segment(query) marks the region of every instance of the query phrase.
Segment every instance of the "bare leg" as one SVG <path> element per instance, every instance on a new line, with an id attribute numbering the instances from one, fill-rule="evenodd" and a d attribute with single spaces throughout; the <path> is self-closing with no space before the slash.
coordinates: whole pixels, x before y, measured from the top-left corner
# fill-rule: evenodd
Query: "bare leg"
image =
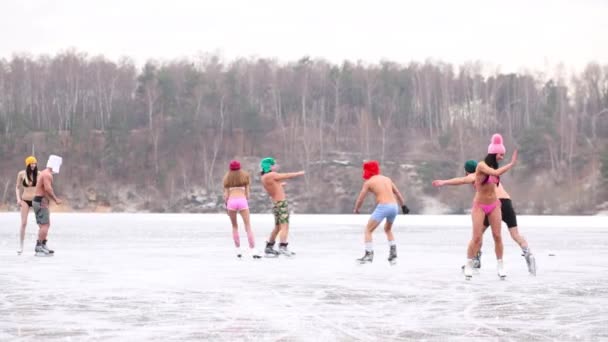
<path id="1" fill-rule="evenodd" d="M 365 243 L 372 243 L 372 234 L 377 227 L 379 226 L 380 222 L 370 219 L 367 224 L 365 232 Z M 387 235 L 388 237 L 388 232 Z M 392 237 L 392 232 L 391 235 Z"/>
<path id="2" fill-rule="evenodd" d="M 43 241 L 47 240 L 48 232 L 50 227 L 50 223 L 48 224 L 39 225 L 39 229 L 38 238 L 39 241 Z"/>
<path id="3" fill-rule="evenodd" d="M 389 242 L 394 241 L 394 236 L 392 230 L 393 222 L 389 222 L 388 219 L 385 223 L 384 228 L 385 233 Z"/>
<path id="4" fill-rule="evenodd" d="M 240 246 L 240 238 L 238 230 L 237 213 L 237 212 L 232 210 L 228 210 L 228 215 L 230 219 L 232 227 L 232 234 L 235 247 L 239 248 Z"/>
<path id="5" fill-rule="evenodd" d="M 376 221 L 370 218 L 366 226 L 364 234 L 365 248 L 365 253 L 363 257 L 356 260 L 362 264 L 374 261 L 373 260 L 374 254 L 373 249 L 372 234 L 376 228 L 380 225 L 381 222 Z M 387 232 L 387 237 L 392 234 L 390 231 L 390 225 Z"/>
<path id="6" fill-rule="evenodd" d="M 279 225 L 280 229 L 279 236 L 280 243 L 287 243 L 289 230 L 289 223 L 284 223 Z"/>
<path id="7" fill-rule="evenodd" d="M 280 225 L 276 224 L 274 228 L 269 237 L 268 243 L 274 243 L 276 240 L 276 238 L 279 233 L 280 229 Z"/>
<path id="8" fill-rule="evenodd" d="M 474 207 L 471 214 L 473 226 L 472 237 L 469 243 L 467 251 L 467 259 L 473 259 L 481 247 L 481 243 L 483 231 L 483 221 L 485 217 L 483 210 L 477 207 Z"/>
<path id="9" fill-rule="evenodd" d="M 249 247 L 251 248 L 255 248 L 255 238 L 251 228 L 250 219 L 250 211 L 247 209 L 240 211 L 240 214 L 243 220 L 248 239 Z"/>
<path id="10" fill-rule="evenodd" d="M 27 226 L 27 222 L 29 211 L 29 206 L 23 201 L 21 201 L 21 220 L 20 233 L 19 237 L 20 239 L 19 252 L 22 252 L 24 243 L 26 227 Z"/>
<path id="11" fill-rule="evenodd" d="M 518 243 L 518 244 L 522 249 L 527 248 L 528 248 L 528 244 L 524 237 L 519 233 L 518 228 L 519 227 L 511 227 L 513 228 L 509 228 L 509 232 L 513 240 Z"/>
<path id="12" fill-rule="evenodd" d="M 388 261 L 393 265 L 396 261 L 397 256 L 396 245 L 394 237 L 392 230 L 393 222 L 391 222 L 387 220 L 385 223 L 384 230 L 386 234 L 389 246 L 389 252 Z"/>
<path id="13" fill-rule="evenodd" d="M 495 245 L 495 251 L 497 260 L 502 260 L 503 256 L 503 250 L 504 248 L 501 235 L 501 229 L 502 217 L 500 209 L 497 208 L 491 212 L 489 216 L 488 216 L 492 231 L 492 233 Z"/>

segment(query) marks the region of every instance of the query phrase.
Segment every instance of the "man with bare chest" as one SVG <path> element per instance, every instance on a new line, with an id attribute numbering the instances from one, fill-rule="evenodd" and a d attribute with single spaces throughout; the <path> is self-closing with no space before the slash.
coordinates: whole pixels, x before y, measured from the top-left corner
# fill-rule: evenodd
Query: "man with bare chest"
<path id="1" fill-rule="evenodd" d="M 277 167 L 275 159 L 269 157 L 263 159 L 260 164 L 262 177 L 261 178 L 264 188 L 273 201 L 273 207 L 272 211 L 275 219 L 275 227 L 271 233 L 266 245 L 265 252 L 265 257 L 276 257 L 280 255 L 291 256 L 296 254 L 287 249 L 288 244 L 289 220 L 290 217 L 288 204 L 283 186 L 285 180 L 301 176 L 306 173 L 303 171 L 292 173 L 276 173 Z M 280 242 L 278 251 L 274 249 L 275 241 L 278 234 Z"/>
<path id="2" fill-rule="evenodd" d="M 53 173 L 58 173 L 62 162 L 62 158 L 51 154 L 47 163 L 47 167 L 40 174 L 35 191 L 35 196 L 32 202 L 32 206 L 34 210 L 36 221 L 39 226 L 38 240 L 35 249 L 35 256 L 51 256 L 55 253 L 46 246 L 48 233 L 50 226 L 50 219 L 49 204 L 51 199 L 57 204 L 62 204 L 61 200 L 55 195 L 53 188 Z"/>

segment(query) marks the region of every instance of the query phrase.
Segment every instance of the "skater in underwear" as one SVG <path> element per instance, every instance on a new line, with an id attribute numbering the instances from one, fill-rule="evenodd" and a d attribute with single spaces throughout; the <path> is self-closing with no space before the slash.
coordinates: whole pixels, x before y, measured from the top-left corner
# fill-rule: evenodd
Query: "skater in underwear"
<path id="1" fill-rule="evenodd" d="M 284 190 L 285 180 L 305 175 L 304 171 L 292 173 L 277 173 L 278 167 L 274 158 L 269 157 L 263 159 L 260 164 L 261 172 L 261 180 L 264 188 L 270 197 L 273 203 L 273 207 L 272 211 L 274 216 L 275 225 L 266 244 L 265 253 L 265 257 L 276 257 L 280 255 L 291 256 L 296 254 L 288 249 L 288 242 L 289 224 L 290 216 L 288 204 Z M 278 251 L 273 248 L 278 235 L 280 242 Z"/>
<path id="2" fill-rule="evenodd" d="M 517 160 L 517 149 L 513 154 L 511 162 L 504 166 L 499 168 L 496 156 L 500 153 L 505 154 L 505 149 L 502 143 L 502 137 L 498 134 L 494 134 L 488 149 L 488 154 L 483 162 L 479 162 L 476 168 L 474 186 L 476 191 L 471 214 L 472 218 L 473 226 L 472 238 L 467 249 L 467 260 L 464 271 L 466 279 L 470 279 L 472 275 L 473 265 L 473 259 L 480 250 L 485 218 L 487 216 L 490 224 L 495 245 L 495 252 L 497 259 L 497 270 L 499 277 L 504 278 L 505 276 L 503 264 L 503 245 L 501 235 L 501 223 L 502 217 L 500 207 L 501 203 L 498 199 L 496 192 L 496 188 L 500 182 L 500 176 L 512 168 L 515 164 Z"/>
<path id="3" fill-rule="evenodd" d="M 223 179 L 224 195 L 224 200 L 226 204 L 226 208 L 232 225 L 232 234 L 236 250 L 236 254 L 238 258 L 242 257 L 240 245 L 240 238 L 238 229 L 237 214 L 240 214 L 245 226 L 251 256 L 255 259 L 261 258 L 255 247 L 255 238 L 251 228 L 250 219 L 250 213 L 248 205 L 248 200 L 250 192 L 250 177 L 248 173 L 241 169 L 241 163 L 233 159 L 229 165 L 229 170 L 225 175 Z"/>
<path id="4" fill-rule="evenodd" d="M 392 227 L 400 206 L 404 214 L 410 213 L 405 203 L 404 198 L 390 178 L 380 174 L 379 162 L 373 160 L 363 163 L 363 175 L 364 183 L 355 204 L 354 213 L 358 214 L 361 206 L 368 192 L 370 192 L 375 195 L 376 203 L 376 207 L 368 221 L 364 235 L 365 247 L 365 253 L 362 258 L 356 259 L 361 263 L 372 263 L 374 256 L 372 234 L 375 229 L 385 220 L 384 230 L 386 234 L 389 246 L 389 254 L 388 261 L 392 264 L 396 263 L 397 256 L 395 239 L 392 231 Z"/>
<path id="5" fill-rule="evenodd" d="M 527 263 L 528 271 L 531 275 L 536 275 L 536 265 L 535 258 L 531 251 L 525 238 L 518 232 L 517 218 L 510 196 L 506 191 L 502 182 L 500 182 L 496 189 L 497 196 L 501 203 L 501 212 L 502 220 L 507 226 L 511 237 L 522 248 L 522 255 Z M 464 166 L 466 175 L 463 177 L 459 177 L 446 180 L 436 180 L 432 182 L 433 186 L 438 187 L 449 185 L 454 185 L 473 184 L 475 180 L 475 170 L 477 166 L 477 161 L 473 160 L 467 160 Z M 473 261 L 473 268 L 480 268 L 480 264 L 481 249 L 475 257 Z M 486 231 L 489 226 L 488 217 L 484 218 L 484 228 L 482 234 Z M 504 159 L 504 154 L 500 153 L 496 157 L 499 162 Z"/>
<path id="6" fill-rule="evenodd" d="M 32 206 L 32 201 L 35 195 L 35 190 L 39 176 L 39 172 L 37 168 L 37 161 L 34 156 L 30 156 L 25 159 L 25 170 L 20 171 L 17 175 L 16 186 L 16 195 L 17 203 L 20 209 L 21 217 L 21 221 L 19 235 L 19 246 L 16 254 L 20 255 L 23 251 L 24 241 L 29 211 Z"/>

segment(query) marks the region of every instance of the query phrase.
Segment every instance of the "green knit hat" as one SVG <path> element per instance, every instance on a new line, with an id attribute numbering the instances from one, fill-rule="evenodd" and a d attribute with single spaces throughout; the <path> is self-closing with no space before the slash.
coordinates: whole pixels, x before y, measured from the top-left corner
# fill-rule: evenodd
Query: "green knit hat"
<path id="1" fill-rule="evenodd" d="M 477 161 L 473 160 L 467 160 L 464 165 L 464 168 L 466 172 L 471 173 L 475 173 L 477 166 Z"/>
<path id="2" fill-rule="evenodd" d="M 271 157 L 268 157 L 261 160 L 260 166 L 263 173 L 267 173 L 271 171 L 272 166 L 276 164 L 275 159 Z"/>

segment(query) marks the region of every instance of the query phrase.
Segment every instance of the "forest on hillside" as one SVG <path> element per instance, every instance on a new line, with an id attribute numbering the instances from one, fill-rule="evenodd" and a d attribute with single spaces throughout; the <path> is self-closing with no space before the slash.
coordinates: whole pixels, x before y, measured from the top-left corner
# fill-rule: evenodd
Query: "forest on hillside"
<path id="1" fill-rule="evenodd" d="M 590 62 L 580 74 L 567 73 L 562 69 L 524 73 L 487 73 L 479 62 L 457 66 L 439 62 L 411 63 L 406 65 L 389 61 L 372 64 L 346 61 L 339 65 L 306 57 L 292 63 L 263 58 L 225 60 L 213 54 L 171 61 L 149 61 L 140 67 L 127 57 L 117 61 L 72 50 L 52 56 L 17 55 L 0 61 L 0 120 L 2 203 L 14 203 L 14 179 L 26 156 L 34 153 L 44 162 L 49 153 L 61 153 L 66 161 L 57 185 L 72 202 L 99 202 L 118 211 L 127 209 L 116 205 L 121 190 L 130 189 L 126 198 L 143 203 L 134 210 L 179 211 L 207 203 L 214 201 L 229 159 L 241 158 L 252 173 L 257 173 L 256 161 L 265 156 L 274 155 L 284 168 L 311 170 L 301 184 L 288 190 L 301 193 L 298 206 L 304 212 L 346 212 L 360 184 L 360 161 L 376 158 L 419 195 L 446 199 L 429 186 L 431 179 L 460 175 L 464 159 L 483 158 L 490 136 L 497 131 L 504 136 L 509 155 L 516 146 L 520 151 L 521 164 L 510 179 L 521 202 L 540 196 L 538 191 L 531 191 L 530 179 L 542 179 L 542 186 L 559 192 L 560 199 L 549 199 L 539 208 L 537 199 L 524 211 L 532 213 L 594 213 L 603 210 L 608 197 L 608 66 Z M 318 171 L 329 164 L 350 166 L 345 177 L 334 167 L 331 175 Z M 329 208 L 315 196 L 338 196 L 340 205 Z M 221 210 L 221 203 L 205 207 L 207 211 Z M 567 207 L 557 208 L 558 202 L 569 202 Z M 74 209 L 91 209 L 73 204 Z"/>

